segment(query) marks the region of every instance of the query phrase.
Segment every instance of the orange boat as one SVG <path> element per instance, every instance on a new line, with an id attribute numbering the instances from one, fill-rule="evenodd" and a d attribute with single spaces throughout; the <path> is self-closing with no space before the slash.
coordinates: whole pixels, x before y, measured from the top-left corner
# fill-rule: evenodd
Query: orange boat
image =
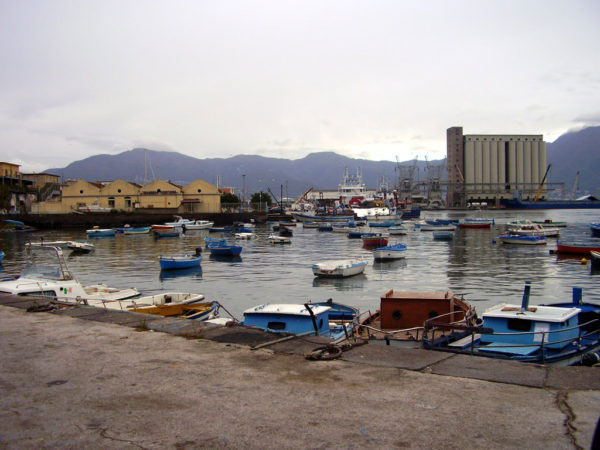
<path id="1" fill-rule="evenodd" d="M 426 321 L 435 317 L 437 322 L 454 324 L 459 323 L 471 324 L 476 320 L 475 310 L 471 305 L 451 292 L 401 292 L 389 290 L 380 298 L 380 309 L 373 313 L 369 312 L 359 318 L 359 324 L 355 326 L 355 335 L 362 339 L 369 340 L 402 341 L 418 341 L 422 340 L 424 325 Z"/>

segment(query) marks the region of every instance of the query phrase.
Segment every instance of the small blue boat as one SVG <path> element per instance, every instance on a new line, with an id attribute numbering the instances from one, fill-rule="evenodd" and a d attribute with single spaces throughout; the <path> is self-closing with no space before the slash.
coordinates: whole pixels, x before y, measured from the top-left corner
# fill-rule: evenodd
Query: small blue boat
<path id="1" fill-rule="evenodd" d="M 221 256 L 239 256 L 242 251 L 242 246 L 237 246 L 229 245 L 225 242 L 226 243 L 210 243 L 206 245 L 212 255 Z"/>
<path id="2" fill-rule="evenodd" d="M 532 245 L 543 245 L 547 244 L 547 240 L 545 236 L 536 236 L 509 234 L 503 234 L 498 236 L 498 239 L 504 244 L 509 244 Z"/>
<path id="3" fill-rule="evenodd" d="M 322 335 L 333 340 L 338 339 L 352 333 L 352 325 L 343 325 L 335 326 L 330 323 L 330 311 L 333 316 L 342 312 L 326 305 L 308 304 L 265 304 L 251 308 L 245 311 L 243 325 L 258 328 L 271 333 L 280 333 L 296 335 Z"/>
<path id="4" fill-rule="evenodd" d="M 201 251 L 199 248 L 196 250 L 196 254 L 189 254 L 169 256 L 159 256 L 159 261 L 161 270 L 184 269 L 200 266 L 202 258 Z"/>
<path id="5" fill-rule="evenodd" d="M 373 251 L 375 261 L 388 261 L 400 259 L 404 258 L 407 247 L 405 244 L 398 243 L 398 244 L 375 248 Z"/>
<path id="6" fill-rule="evenodd" d="M 319 223 L 318 231 L 322 232 L 326 232 L 333 231 L 333 225 L 332 227 L 331 223 L 325 222 L 320 224 Z"/>
<path id="7" fill-rule="evenodd" d="M 436 240 L 440 240 L 449 241 L 453 240 L 455 235 L 454 231 L 433 231 L 433 239 Z"/>
<path id="8" fill-rule="evenodd" d="M 219 238 L 205 237 L 204 240 L 207 249 L 209 244 L 227 244 L 227 240 L 224 238 Z"/>
<path id="9" fill-rule="evenodd" d="M 362 235 L 366 234 L 365 233 L 364 231 L 348 231 L 347 235 L 349 239 L 361 239 Z"/>
<path id="10" fill-rule="evenodd" d="M 384 228 L 390 227 L 396 225 L 396 221 L 392 220 L 385 220 L 387 221 L 370 222 L 368 223 L 369 227 L 386 227 Z"/>
<path id="11" fill-rule="evenodd" d="M 600 237 L 600 222 L 598 223 L 591 223 L 590 226 L 592 236 L 599 237 Z"/>
<path id="12" fill-rule="evenodd" d="M 126 235 L 149 234 L 148 233 L 150 232 L 151 228 L 150 226 L 145 226 L 147 227 L 123 227 L 122 229 L 122 233 Z"/>
<path id="13" fill-rule="evenodd" d="M 5 255 L 6 254 L 2 251 L 0 251 L 0 263 L 2 262 Z"/>
<path id="14" fill-rule="evenodd" d="M 155 238 L 162 238 L 179 237 L 181 234 L 179 229 L 165 230 L 156 230 L 156 228 L 153 232 Z"/>
<path id="15" fill-rule="evenodd" d="M 94 228 L 86 230 L 86 233 L 89 238 L 102 237 L 114 237 L 116 233 L 114 229 L 103 229 L 94 227 Z"/>

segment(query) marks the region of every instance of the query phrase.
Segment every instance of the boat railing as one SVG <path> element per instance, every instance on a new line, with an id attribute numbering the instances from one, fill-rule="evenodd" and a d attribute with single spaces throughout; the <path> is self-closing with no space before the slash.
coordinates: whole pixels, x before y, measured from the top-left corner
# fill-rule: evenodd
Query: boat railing
<path id="1" fill-rule="evenodd" d="M 539 347 L 541 354 L 541 361 L 544 362 L 545 358 L 545 348 L 549 345 L 564 344 L 568 345 L 570 343 L 575 344 L 580 348 L 583 340 L 590 336 L 600 334 L 600 319 L 592 319 L 590 321 L 571 327 L 548 331 L 533 331 L 496 333 L 492 329 L 480 326 L 462 325 L 458 323 L 442 323 L 430 322 L 425 324 L 425 329 L 424 342 L 427 338 L 427 332 L 431 330 L 432 336 L 427 347 L 433 349 L 440 349 L 441 345 L 436 345 L 435 334 L 437 330 L 464 331 L 470 333 L 471 340 L 470 349 L 472 355 L 476 349 L 486 346 L 476 344 L 476 334 L 485 335 L 485 334 L 497 336 L 517 336 L 534 335 L 533 341 L 524 344 L 507 342 L 502 344 L 494 344 L 494 349 L 508 348 L 531 347 Z M 551 336 L 557 333 L 564 333 L 572 330 L 578 330 L 578 336 L 557 340 L 549 340 Z M 535 335 L 541 335 L 540 341 L 536 341 Z M 592 328 L 586 332 L 583 328 Z"/>

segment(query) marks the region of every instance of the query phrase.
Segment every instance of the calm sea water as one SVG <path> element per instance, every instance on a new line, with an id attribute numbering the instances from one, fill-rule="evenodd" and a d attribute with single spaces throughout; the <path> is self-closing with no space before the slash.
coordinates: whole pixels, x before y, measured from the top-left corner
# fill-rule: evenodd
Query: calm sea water
<path id="1" fill-rule="evenodd" d="M 265 240 L 270 231 L 266 225 L 257 225 L 255 239 L 237 242 L 244 247 L 240 260 L 215 260 L 204 251 L 201 269 L 161 273 L 158 262 L 158 255 L 190 253 L 203 244 L 207 231 L 190 231 L 180 238 L 153 239 L 150 235 L 126 236 L 93 239 L 97 251 L 91 254 L 68 256 L 68 265 L 82 284 L 104 283 L 117 287 L 136 287 L 146 295 L 167 291 L 203 293 L 208 300 L 218 300 L 239 318 L 245 309 L 263 303 L 294 303 L 331 299 L 358 307 L 361 311 L 378 309 L 380 296 L 390 289 L 405 291 L 451 291 L 462 294 L 481 312 L 487 307 L 503 301 L 520 303 L 524 281 L 532 281 L 532 304 L 570 300 L 572 286 L 584 287 L 584 299 L 600 301 L 600 273 L 591 273 L 590 264 L 582 265 L 579 258 L 558 257 L 549 253 L 556 245 L 556 239 L 549 238 L 547 246 L 512 246 L 492 243 L 507 221 L 519 218 L 538 220 L 549 219 L 569 222 L 569 227 L 561 230 L 561 241 L 594 241 L 600 246 L 600 239 L 591 237 L 589 222 L 600 221 L 600 210 L 553 210 L 536 212 L 484 211 L 476 213 L 456 212 L 424 212 L 423 218 L 459 218 L 467 216 L 493 218 L 497 224 L 490 230 L 457 230 L 454 242 L 433 241 L 431 232 L 414 231 L 410 221 L 405 221 L 410 234 L 391 238 L 408 245 L 405 260 L 386 263 L 374 263 L 371 252 L 362 248 L 361 241 L 347 238 L 345 234 L 306 229 L 299 225 L 295 228 L 291 245 L 272 245 Z M 30 241 L 85 239 L 85 231 L 61 230 L 22 233 L 10 232 L 0 233 L 0 247 L 6 254 L 0 269 L 1 276 L 18 275 L 23 267 L 25 242 Z M 370 262 L 364 274 L 344 279 L 315 279 L 310 265 L 323 260 L 361 258 Z"/>

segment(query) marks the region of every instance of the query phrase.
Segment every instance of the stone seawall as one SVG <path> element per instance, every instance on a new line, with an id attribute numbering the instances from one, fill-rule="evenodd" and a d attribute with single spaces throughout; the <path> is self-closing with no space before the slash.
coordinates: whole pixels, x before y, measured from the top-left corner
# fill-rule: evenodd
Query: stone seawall
<path id="1" fill-rule="evenodd" d="M 248 213 L 180 213 L 176 211 L 155 209 L 157 210 L 131 213 L 104 213 L 66 214 L 20 214 L 0 215 L 0 220 L 8 219 L 22 221 L 27 225 L 37 228 L 51 229 L 74 228 L 90 228 L 97 225 L 102 228 L 120 227 L 126 224 L 133 226 L 143 226 L 173 221 L 175 214 L 191 220 L 199 219 L 212 221 L 218 226 L 230 224 L 237 221 L 248 222 L 252 219 L 258 223 L 266 221 L 266 214 Z"/>

